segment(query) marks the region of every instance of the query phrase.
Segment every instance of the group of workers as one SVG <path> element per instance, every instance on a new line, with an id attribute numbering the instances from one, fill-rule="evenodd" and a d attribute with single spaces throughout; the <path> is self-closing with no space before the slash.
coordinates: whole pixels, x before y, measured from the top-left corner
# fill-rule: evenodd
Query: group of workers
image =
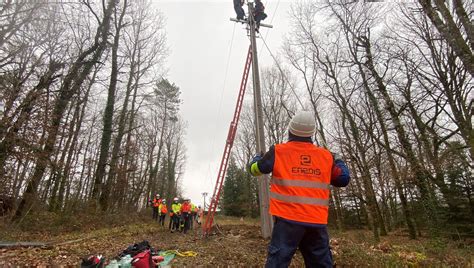
<path id="1" fill-rule="evenodd" d="M 350 173 L 348 167 L 339 154 L 331 152 L 327 149 L 313 144 L 313 138 L 316 132 L 316 123 L 313 111 L 300 111 L 293 116 L 288 127 L 288 142 L 272 145 L 265 154 L 256 154 L 248 164 L 248 170 L 252 176 L 257 177 L 264 174 L 272 174 L 270 186 L 270 200 L 269 212 L 273 217 L 274 224 L 265 267 L 288 267 L 297 249 L 301 251 L 306 267 L 333 267 L 333 262 L 329 244 L 329 236 L 327 230 L 328 213 L 330 194 L 330 186 L 339 187 L 344 187 L 348 185 L 350 180 Z M 197 214 L 198 223 L 203 213 L 202 208 L 193 206 L 189 199 L 185 199 L 182 204 L 178 203 L 178 198 L 174 198 L 170 214 L 171 218 L 169 227 L 171 231 L 181 230 L 185 233 L 190 229 Z M 158 218 L 162 226 L 167 212 L 166 203 L 158 194 L 153 201 L 153 206 L 157 208 L 153 213 L 154 219 Z"/>
<path id="2" fill-rule="evenodd" d="M 168 228 L 172 233 L 176 231 L 185 233 L 189 230 L 194 228 L 194 222 L 200 225 L 201 224 L 204 211 L 200 206 L 196 206 L 192 203 L 190 199 L 183 199 L 182 203 L 179 202 L 179 198 L 176 197 L 174 198 L 170 208 L 168 208 L 166 199 L 161 199 L 160 194 L 156 194 L 151 203 L 153 210 L 153 219 L 158 221 L 159 224 L 164 227 L 165 223 L 166 215 L 169 214 L 170 218 Z"/>

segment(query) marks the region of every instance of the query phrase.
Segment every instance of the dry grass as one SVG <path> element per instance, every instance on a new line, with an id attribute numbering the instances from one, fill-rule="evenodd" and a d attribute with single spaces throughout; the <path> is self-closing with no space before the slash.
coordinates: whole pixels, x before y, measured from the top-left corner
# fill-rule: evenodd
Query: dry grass
<path id="1" fill-rule="evenodd" d="M 0 266 L 13 265 L 78 264 L 82 256 L 92 254 L 103 254 L 110 258 L 115 256 L 129 245 L 144 240 L 149 240 L 154 247 L 161 249 L 176 249 L 182 251 L 192 250 L 198 253 L 198 257 L 192 258 L 177 257 L 174 262 L 176 267 L 201 265 L 214 266 L 261 266 L 265 263 L 268 240 L 261 239 L 258 219 L 236 218 L 219 216 L 214 220 L 220 227 L 220 231 L 203 240 L 199 228 L 188 234 L 170 233 L 167 228 L 160 228 L 147 214 L 124 217 L 119 215 L 103 216 L 99 222 L 96 214 L 87 219 L 87 214 L 77 219 L 47 219 L 41 220 L 40 215 L 36 215 L 35 225 L 30 222 L 31 231 L 26 225 L 0 230 L 1 240 L 28 241 L 62 242 L 86 238 L 76 242 L 42 248 L 0 249 Z M 340 266 L 404 267 L 431 266 L 473 267 L 473 240 L 452 240 L 444 238 L 423 238 L 411 241 L 403 232 L 395 232 L 382 238 L 380 243 L 374 243 L 370 230 L 353 230 L 342 232 L 331 230 L 331 244 L 335 262 Z M 300 267 L 304 265 L 300 254 L 298 252 L 292 263 L 292 267 Z M 72 223 L 76 226 L 61 226 Z M 41 222 L 49 224 L 41 227 Z"/>

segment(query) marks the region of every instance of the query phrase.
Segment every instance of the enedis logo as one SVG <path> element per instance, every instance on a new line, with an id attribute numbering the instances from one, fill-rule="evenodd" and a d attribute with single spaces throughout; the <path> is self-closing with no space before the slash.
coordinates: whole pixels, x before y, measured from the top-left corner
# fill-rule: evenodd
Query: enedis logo
<path id="1" fill-rule="evenodd" d="M 295 174 L 314 175 L 321 175 L 321 173 L 320 169 L 316 168 L 317 169 L 313 168 L 310 167 L 312 162 L 311 160 L 311 156 L 309 155 L 301 155 L 300 158 L 300 166 L 291 168 L 291 172 Z"/>

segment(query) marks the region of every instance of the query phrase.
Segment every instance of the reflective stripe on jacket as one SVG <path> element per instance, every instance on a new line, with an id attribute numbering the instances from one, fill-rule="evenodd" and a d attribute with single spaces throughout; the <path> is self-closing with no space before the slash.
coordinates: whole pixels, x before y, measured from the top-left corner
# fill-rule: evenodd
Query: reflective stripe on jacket
<path id="1" fill-rule="evenodd" d="M 333 158 L 331 153 L 327 150 L 305 142 L 290 142 L 282 144 L 275 145 L 275 160 L 272 175 L 270 194 L 270 214 L 294 221 L 321 224 L 327 224 L 329 196 L 329 188 L 333 163 Z"/>

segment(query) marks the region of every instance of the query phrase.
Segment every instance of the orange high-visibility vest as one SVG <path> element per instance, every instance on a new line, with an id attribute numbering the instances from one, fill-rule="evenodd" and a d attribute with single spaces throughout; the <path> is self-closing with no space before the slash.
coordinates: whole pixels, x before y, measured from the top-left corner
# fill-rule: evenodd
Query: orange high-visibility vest
<path id="1" fill-rule="evenodd" d="M 161 199 L 158 199 L 154 198 L 153 201 L 153 206 L 158 208 L 161 203 Z"/>
<path id="2" fill-rule="evenodd" d="M 185 212 L 187 213 L 191 212 L 191 204 L 185 202 L 185 203 L 182 204 L 181 208 L 181 212 Z"/>
<path id="3" fill-rule="evenodd" d="M 166 214 L 168 212 L 167 207 L 167 205 L 162 203 L 159 208 L 160 208 L 160 212 Z"/>
<path id="4" fill-rule="evenodd" d="M 301 222 L 321 224 L 327 224 L 329 197 L 329 189 L 333 160 L 332 154 L 327 150 L 306 142 L 289 142 L 275 145 L 275 160 L 272 174 L 270 194 L 270 214 L 290 220 Z"/>

